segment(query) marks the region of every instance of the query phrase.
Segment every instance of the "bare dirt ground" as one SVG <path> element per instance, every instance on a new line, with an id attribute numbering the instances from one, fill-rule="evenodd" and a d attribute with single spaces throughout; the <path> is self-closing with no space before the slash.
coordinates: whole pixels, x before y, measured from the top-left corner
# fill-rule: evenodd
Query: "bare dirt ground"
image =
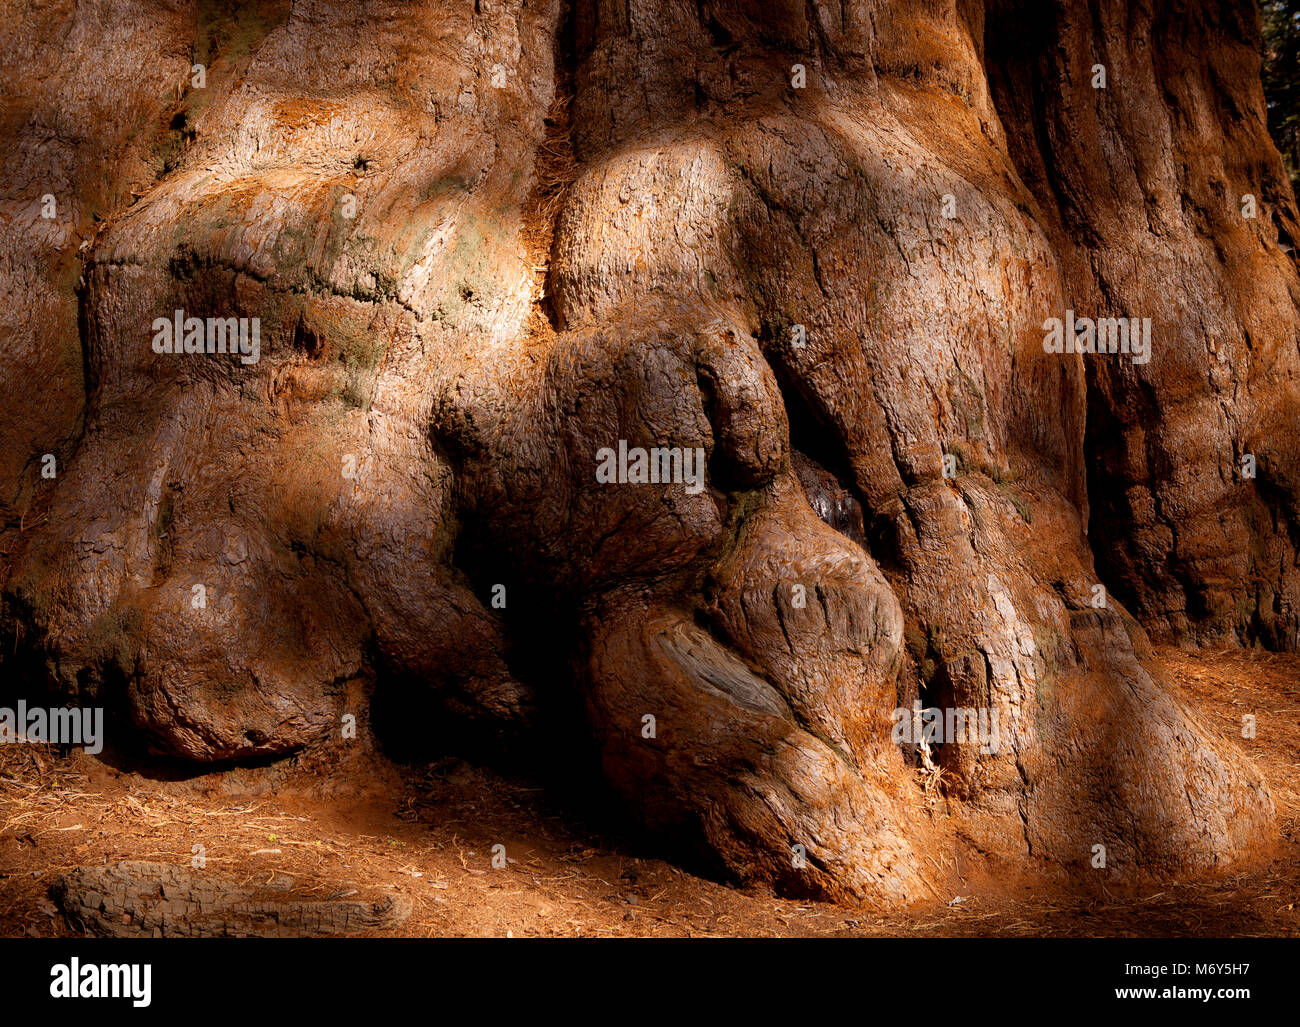
<path id="1" fill-rule="evenodd" d="M 64 759 L 45 745 L 0 745 L 0 936 L 71 936 L 78 933 L 57 911 L 47 892 L 56 876 L 80 865 L 142 859 L 188 867 L 201 844 L 208 872 L 247 885 L 292 880 L 295 895 L 318 898 L 398 892 L 411 900 L 412 914 L 395 933 L 408 936 L 1210 936 L 1298 936 L 1300 928 L 1300 656 L 1237 651 L 1191 653 L 1164 649 L 1159 654 L 1171 686 L 1211 730 L 1246 749 L 1269 781 L 1278 809 L 1280 844 L 1251 865 L 1192 881 L 1139 886 L 1127 894 L 990 874 L 972 863 L 954 906 L 942 901 L 892 915 L 737 890 L 637 852 L 634 846 L 585 823 L 532 782 L 502 777 L 455 759 L 424 766 L 366 765 L 366 791 L 343 791 L 346 776 L 332 775 L 334 795 L 322 788 L 319 768 L 287 764 L 169 781 L 143 776 L 75 751 Z M 1241 740 L 1241 717 L 1257 716 L 1257 739 Z M 492 869 L 493 845 L 505 845 L 506 869 Z"/>

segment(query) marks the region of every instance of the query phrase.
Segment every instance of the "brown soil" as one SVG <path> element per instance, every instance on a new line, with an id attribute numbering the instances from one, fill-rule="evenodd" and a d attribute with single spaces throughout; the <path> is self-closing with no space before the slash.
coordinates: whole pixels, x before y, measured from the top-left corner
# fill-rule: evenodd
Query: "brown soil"
<path id="1" fill-rule="evenodd" d="M 189 866 L 195 844 L 202 844 L 212 873 L 252 884 L 288 874 L 298 892 L 325 898 L 360 888 L 368 893 L 393 889 L 410 898 L 414 911 L 398 933 L 411 936 L 814 936 L 927 935 L 982 936 L 1300 936 L 1300 656 L 1236 650 L 1192 653 L 1167 648 L 1158 654 L 1174 690 L 1210 730 L 1245 749 L 1269 781 L 1278 810 L 1280 846 L 1255 864 L 1199 880 L 1137 886 L 1126 894 L 1107 887 L 993 876 L 975 862 L 959 868 L 967 884 L 956 906 L 936 902 L 892 915 L 740 891 L 635 853 L 627 844 L 577 822 L 534 785 L 450 760 L 419 768 L 358 761 L 344 777 L 305 760 L 167 782 L 124 771 L 78 752 L 61 759 L 45 745 L 0 747 L 0 936 L 70 936 L 76 933 L 57 913 L 46 892 L 56 876 L 79 865 L 141 859 Z M 1257 716 L 1257 739 L 1240 739 L 1241 717 L 1248 712 Z M 491 869 L 492 846 L 505 845 L 508 869 Z M 366 789 L 332 794 L 358 774 Z"/>

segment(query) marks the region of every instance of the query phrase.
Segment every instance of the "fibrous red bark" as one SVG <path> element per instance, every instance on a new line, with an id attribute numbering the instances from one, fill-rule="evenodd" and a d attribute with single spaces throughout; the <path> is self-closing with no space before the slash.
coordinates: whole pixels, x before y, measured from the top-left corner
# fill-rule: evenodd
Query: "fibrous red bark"
<path id="1" fill-rule="evenodd" d="M 121 702 L 159 747 L 192 761 L 246 759 L 334 743 L 354 683 L 396 677 L 426 683 L 452 715 L 526 726 L 546 699 L 523 620 L 562 625 L 607 778 L 653 827 L 691 834 L 739 878 L 837 897 L 906 902 L 926 894 L 927 855 L 970 840 L 992 855 L 1086 865 L 1104 845 L 1111 870 L 1183 871 L 1237 860 L 1270 837 L 1272 802 L 1249 761 L 1214 742 L 1154 681 L 1146 635 L 1295 646 L 1295 407 L 1300 316 L 1295 202 L 1262 124 L 1256 17 L 1248 0 L 1212 4 L 989 1 L 754 3 L 669 1 L 247 4 L 215 20 L 206 6 L 141 1 L 105 8 L 67 3 L 13 20 L 5 135 L 25 156 L 6 196 L 7 390 L 20 396 L 0 425 L 9 453 L 7 510 L 23 519 L 6 548 L 5 620 L 41 677 L 84 701 Z M 938 749 L 958 815 L 935 822 L 891 732 L 893 710 L 912 699 L 994 715 L 999 744 Z M 150 326 L 174 313 L 261 319 L 260 359 L 155 353 Z M 1151 357 L 1046 352 L 1043 328 L 1066 316 L 1152 319 Z M 609 453 L 704 454 L 708 481 L 610 481 L 600 470 Z M 111 54 L 112 74 L 87 83 L 80 68 L 96 46 Z M 192 88 L 193 56 L 217 40 L 204 87 Z M 56 479 L 38 476 L 45 451 L 59 456 Z M 39 375 L 53 402 L 23 386 Z"/>

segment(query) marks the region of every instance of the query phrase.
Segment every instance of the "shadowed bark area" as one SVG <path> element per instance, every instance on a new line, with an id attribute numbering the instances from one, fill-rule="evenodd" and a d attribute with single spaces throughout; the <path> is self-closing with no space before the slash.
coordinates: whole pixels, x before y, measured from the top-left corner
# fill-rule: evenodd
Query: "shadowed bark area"
<path id="1" fill-rule="evenodd" d="M 157 748 L 192 761 L 248 760 L 337 744 L 356 689 L 417 681 L 439 702 L 439 717 L 528 732 L 561 664 L 582 698 L 605 778 L 650 827 L 701 849 L 739 880 L 840 899 L 906 904 L 935 890 L 942 854 L 967 846 L 994 857 L 1082 867 L 1105 845 L 1108 874 L 1175 873 L 1231 864 L 1269 843 L 1274 808 L 1257 771 L 1199 727 L 1154 680 L 1147 636 L 1296 645 L 1296 348 L 1300 338 L 1295 201 L 1265 130 L 1253 3 L 1103 5 L 962 0 L 832 3 L 665 0 L 244 4 L 214 31 L 207 8 L 140 1 L 101 9 L 65 2 L 55 14 L 93 37 L 116 25 L 117 66 L 151 71 L 82 83 L 75 42 L 52 52 L 33 13 L 6 27 L 22 39 L 3 126 L 12 150 L 30 152 L 6 198 L 5 290 L 15 298 L 4 387 L 22 396 L 37 373 L 58 401 L 11 407 L 0 427 L 9 457 L 3 568 L 8 660 L 73 698 L 122 707 Z M 999 726 L 994 744 L 945 744 L 920 758 L 945 778 L 957 812 L 937 819 L 892 730 L 895 706 L 914 695 L 941 709 L 981 710 Z M 1152 319 L 1151 357 L 1046 351 L 1045 328 L 1065 316 Z M 258 356 L 156 352 L 156 319 L 259 318 Z M 639 451 L 665 476 L 608 475 L 610 455 Z M 75 125 L 42 160 L 48 124 Z M 58 450 L 57 476 L 39 477 L 43 446 Z M 40 216 L 44 192 L 60 201 L 58 218 Z M 57 357 L 56 323 L 78 361 Z M 201 89 L 190 63 L 211 52 Z"/>
<path id="2" fill-rule="evenodd" d="M 1150 317 L 1155 327 L 1149 364 L 1091 360 L 1088 370 L 1090 537 L 1106 580 L 1158 638 L 1183 643 L 1258 643 L 1294 651 L 1300 638 L 1300 578 L 1297 571 L 1300 350 L 1295 242 L 1300 236 L 1294 196 L 1264 122 L 1258 21 L 1252 4 L 1161 4 L 1136 6 L 998 3 L 990 26 L 990 64 L 1013 158 L 1036 198 L 1065 270 L 1073 309 L 1111 318 Z M 1106 88 L 1094 88 L 1095 68 L 1105 68 Z"/>

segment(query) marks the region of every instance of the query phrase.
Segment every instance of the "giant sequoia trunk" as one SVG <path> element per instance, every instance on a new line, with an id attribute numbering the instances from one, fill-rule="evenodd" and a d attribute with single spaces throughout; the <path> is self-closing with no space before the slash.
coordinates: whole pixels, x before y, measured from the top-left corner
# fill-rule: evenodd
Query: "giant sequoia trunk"
<path id="1" fill-rule="evenodd" d="M 1221 747 L 1162 691 L 1147 639 L 1295 647 L 1300 626 L 1300 290 L 1295 199 L 1265 130 L 1254 0 L 775 0 L 499 0 L 202 4 L 177 0 L 23 4 L 5 22 L 3 312 L 4 649 L 25 684 L 124 709 L 158 748 L 191 762 L 246 760 L 341 743 L 340 720 L 374 681 L 420 682 L 441 713 L 525 730 L 552 698 L 548 651 L 561 644 L 608 779 L 652 828 L 693 838 L 739 878 L 835 897 L 905 902 L 923 896 L 929 858 L 969 841 L 991 854 L 1091 866 L 1105 845 L 1109 872 L 1172 872 L 1232 863 L 1270 839 L 1273 803 L 1249 761 Z M 893 735 L 891 713 L 914 696 L 932 707 L 985 710 L 999 727 L 997 745 L 945 744 L 936 753 L 960 815 L 935 821 Z M 259 318 L 258 357 L 156 352 L 157 319 Z M 1066 319 L 1150 319 L 1150 354 L 1047 352 L 1045 326 Z M 669 481 L 636 482 L 636 450 L 671 450 Z"/>

